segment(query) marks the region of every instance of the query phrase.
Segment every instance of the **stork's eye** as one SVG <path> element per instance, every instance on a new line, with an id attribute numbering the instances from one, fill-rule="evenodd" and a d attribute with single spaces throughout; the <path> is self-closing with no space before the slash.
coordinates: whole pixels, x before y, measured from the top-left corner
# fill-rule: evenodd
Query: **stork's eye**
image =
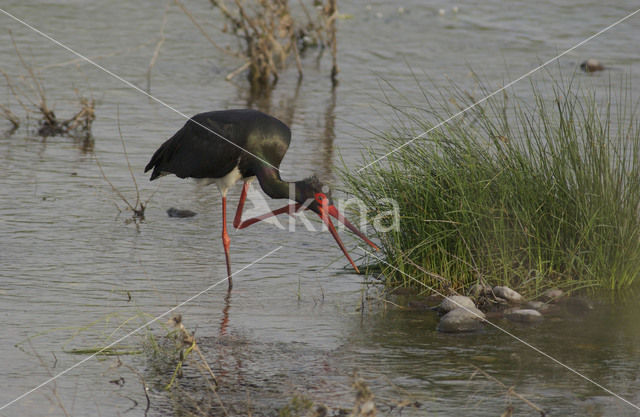
<path id="1" fill-rule="evenodd" d="M 327 199 L 326 195 L 322 193 L 318 193 L 315 195 L 315 199 L 320 205 L 324 204 Z"/>

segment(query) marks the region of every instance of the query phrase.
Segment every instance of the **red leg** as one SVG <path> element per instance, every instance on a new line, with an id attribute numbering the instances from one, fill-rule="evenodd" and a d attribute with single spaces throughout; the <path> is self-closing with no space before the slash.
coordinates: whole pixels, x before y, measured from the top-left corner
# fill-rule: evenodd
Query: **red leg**
<path id="1" fill-rule="evenodd" d="M 268 213 L 240 222 L 236 225 L 234 221 L 234 226 L 239 229 L 242 229 L 267 218 L 275 216 L 280 214 L 287 213 L 291 215 L 299 209 L 303 205 L 299 203 L 292 203 Z"/>
<path id="2" fill-rule="evenodd" d="M 249 187 L 249 182 L 244 182 L 241 195 L 239 201 L 234 219 L 233 224 L 235 228 L 239 228 L 239 225 L 243 222 L 241 221 L 242 213 L 243 209 Z"/>
<path id="3" fill-rule="evenodd" d="M 226 196 L 223 196 L 222 201 L 223 226 L 222 231 L 222 239 L 225 252 L 226 259 L 226 263 L 228 278 L 228 288 L 231 289 L 232 287 L 232 282 L 230 260 L 230 253 L 229 249 L 230 245 L 230 239 L 227 231 L 226 216 Z"/>
<path id="4" fill-rule="evenodd" d="M 233 226 L 238 229 L 242 229 L 267 218 L 285 213 L 293 214 L 293 212 L 298 210 L 301 205 L 297 203 L 287 205 L 281 208 L 257 217 L 242 221 L 242 214 L 249 187 L 249 182 L 244 182 L 242 191 L 236 212 L 233 223 Z"/>

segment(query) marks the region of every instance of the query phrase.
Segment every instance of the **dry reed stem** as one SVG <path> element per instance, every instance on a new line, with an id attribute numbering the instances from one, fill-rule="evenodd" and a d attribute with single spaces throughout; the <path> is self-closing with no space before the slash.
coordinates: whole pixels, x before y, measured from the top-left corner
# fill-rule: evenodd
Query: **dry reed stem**
<path id="1" fill-rule="evenodd" d="M 7 107 L 1 104 L 0 105 L 0 110 L 4 113 L 4 117 L 10 122 L 12 123 L 12 131 L 17 129 L 20 125 L 20 121 L 18 117 Z"/>
<path id="2" fill-rule="evenodd" d="M 136 369 L 129 365 L 122 362 L 119 356 L 117 359 L 116 368 L 122 366 L 123 366 L 132 372 L 137 376 L 143 387 L 143 391 L 146 398 L 146 402 L 147 402 L 144 414 L 146 417 L 150 407 L 151 403 L 150 398 L 148 392 L 149 392 L 149 388 L 144 378 Z"/>
<path id="3" fill-rule="evenodd" d="M 293 50 L 295 55 L 296 66 L 298 71 L 298 77 L 300 81 L 303 77 L 303 72 L 302 65 L 298 48 L 297 43 L 295 39 L 295 34 L 290 35 L 292 36 L 291 42 L 293 46 Z"/>
<path id="4" fill-rule="evenodd" d="M 24 110 L 27 116 L 32 113 L 39 114 L 40 126 L 38 133 L 42 136 L 49 136 L 62 134 L 69 135 L 79 130 L 89 137 L 92 123 L 95 118 L 95 100 L 78 97 L 81 108 L 77 113 L 67 120 L 58 120 L 53 110 L 48 107 L 45 90 L 41 81 L 33 70 L 33 66 L 26 62 L 17 45 L 11 31 L 9 31 L 13 46 L 20 63 L 28 75 L 24 76 L 20 75 L 23 84 L 30 89 L 31 93 L 24 92 L 19 86 L 13 84 L 8 74 L 1 69 L 0 72 L 5 78 L 10 91 Z M 12 122 L 15 128 L 19 123 L 19 118 L 3 106 L 5 117 Z M 26 104 L 22 99 L 26 100 L 31 103 L 31 107 Z M 37 100 L 32 99 L 31 94 L 38 96 Z"/>
<path id="5" fill-rule="evenodd" d="M 8 86 L 12 94 L 26 113 L 30 112 L 30 110 L 23 102 L 20 98 L 21 97 L 17 94 L 16 89 L 11 81 L 10 77 L 9 76 L 4 70 L 0 69 L 0 73 L 4 76 Z"/>
<path id="6" fill-rule="evenodd" d="M 57 391 L 57 385 L 55 379 L 51 383 L 50 389 L 55 399 L 55 403 L 62 411 L 66 417 L 71 417 L 69 413 L 66 409 Z M 39 353 L 35 349 L 30 339 L 29 339 L 28 343 L 33 353 L 36 357 L 41 365 L 46 371 L 49 377 L 53 377 L 49 367 Z M 48 400 L 54 403 L 49 397 Z"/>
<path id="7" fill-rule="evenodd" d="M 247 61 L 239 67 L 228 74 L 225 78 L 225 80 L 229 81 L 235 77 L 237 75 L 248 68 L 250 66 L 250 62 L 248 61 Z"/>
<path id="8" fill-rule="evenodd" d="M 42 111 L 48 110 L 46 104 L 46 97 L 43 89 L 39 80 L 35 75 L 33 70 L 31 66 L 27 64 L 19 50 L 16 43 L 11 31 L 9 31 L 10 37 L 16 53 L 23 67 L 26 69 L 37 88 L 36 90 L 41 100 L 40 107 L 44 110 Z"/>
<path id="9" fill-rule="evenodd" d="M 148 67 L 146 76 L 147 80 L 147 92 L 150 93 L 151 75 L 152 69 L 154 67 L 160 52 L 161 48 L 165 41 L 165 35 L 164 31 L 168 20 L 168 13 L 169 7 L 171 3 L 168 1 L 163 16 L 163 20 L 160 32 L 160 38 L 155 46 L 153 54 Z"/>
<path id="10" fill-rule="evenodd" d="M 337 63 L 337 46 L 336 27 L 337 9 L 336 0 L 328 0 L 328 3 L 325 9 L 326 23 L 327 30 L 329 34 L 329 41 L 331 48 L 332 58 L 332 62 L 331 79 L 334 86 L 337 84 L 337 75 L 339 71 Z"/>
<path id="11" fill-rule="evenodd" d="M 409 257 L 405 257 L 405 261 L 419 270 L 423 273 L 429 276 L 438 280 L 442 282 L 442 286 L 454 294 L 458 295 L 458 293 L 453 289 L 450 281 L 444 277 L 440 275 L 427 270 L 413 262 Z"/>
<path id="12" fill-rule="evenodd" d="M 194 335 L 189 332 L 183 324 L 181 315 L 177 315 L 169 319 L 168 323 L 178 329 L 181 339 L 182 347 L 187 347 L 185 356 L 181 352 L 181 358 L 178 367 L 180 367 L 190 352 L 194 351 L 198 354 L 200 361 L 196 363 L 199 368 L 204 369 L 215 385 L 211 385 L 209 378 L 205 378 L 209 388 L 216 398 L 220 407 L 222 408 L 224 415 L 229 416 L 228 411 L 224 405 L 221 398 L 218 393 L 218 382 L 215 375 L 199 347 L 197 343 Z M 173 384 L 173 378 L 169 385 L 169 387 Z"/>
<path id="13" fill-rule="evenodd" d="M 94 156 L 96 163 L 103 178 L 109 185 L 114 193 L 133 211 L 135 216 L 136 210 L 137 209 L 133 207 L 124 196 L 113 184 L 108 178 L 105 173 L 103 169 L 102 165 L 97 155 L 94 152 Z"/>
<path id="14" fill-rule="evenodd" d="M 144 211 L 145 207 L 144 203 L 141 203 L 140 198 L 140 191 L 129 159 L 121 129 L 119 113 L 119 107 L 117 107 L 117 127 L 123 150 L 123 151 L 128 168 L 131 177 L 135 187 L 136 193 L 136 207 L 140 206 L 140 210 L 142 210 L 142 216 L 144 216 Z"/>
<path id="15" fill-rule="evenodd" d="M 94 157 L 99 170 L 103 178 L 111 188 L 114 193 L 118 196 L 133 213 L 132 219 L 136 221 L 136 225 L 138 225 L 137 221 L 144 220 L 146 207 L 155 193 L 155 190 L 146 201 L 142 202 L 141 197 L 140 190 L 131 165 L 123 136 L 121 130 L 119 116 L 119 107 L 117 113 L 117 124 L 118 130 L 126 163 L 133 183 L 136 191 L 136 200 L 135 205 L 131 204 L 121 191 L 117 189 L 113 183 L 108 178 L 105 173 L 102 165 L 96 153 L 94 151 Z"/>
<path id="16" fill-rule="evenodd" d="M 200 32 L 215 48 L 224 53 L 233 56 L 242 58 L 244 56 L 234 52 L 228 49 L 223 47 L 213 40 L 204 29 L 197 21 L 191 12 L 185 7 L 183 3 L 178 0 L 174 0 L 174 1 L 191 21 L 194 25 Z"/>

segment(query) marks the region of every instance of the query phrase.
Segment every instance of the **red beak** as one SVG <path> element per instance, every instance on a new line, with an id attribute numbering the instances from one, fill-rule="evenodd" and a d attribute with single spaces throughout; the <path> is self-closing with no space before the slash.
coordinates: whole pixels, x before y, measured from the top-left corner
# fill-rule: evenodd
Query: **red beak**
<path id="1" fill-rule="evenodd" d="M 334 226 L 327 214 L 329 214 L 341 221 L 344 225 L 376 250 L 380 249 L 354 226 L 332 205 L 328 206 L 325 212 L 325 207 L 318 205 L 319 215 L 328 228 L 328 229 L 347 258 L 357 273 L 359 273 L 359 270 L 348 253 Z"/>
<path id="2" fill-rule="evenodd" d="M 337 219 L 341 222 L 351 231 L 363 240 L 378 252 L 379 248 L 371 241 L 360 231 L 347 220 L 333 205 L 332 205 L 328 207 L 328 211 L 330 215 Z"/>

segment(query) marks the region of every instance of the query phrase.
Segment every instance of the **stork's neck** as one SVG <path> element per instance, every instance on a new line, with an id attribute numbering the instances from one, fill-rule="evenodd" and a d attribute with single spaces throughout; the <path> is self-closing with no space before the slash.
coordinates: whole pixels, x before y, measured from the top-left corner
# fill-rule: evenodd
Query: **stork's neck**
<path id="1" fill-rule="evenodd" d="M 290 189 L 293 185 L 295 191 L 295 200 L 298 201 L 299 193 L 298 187 L 297 187 L 295 182 L 288 182 L 281 179 L 279 170 L 269 166 L 260 166 L 256 171 L 256 175 L 263 191 L 270 197 L 275 199 L 288 198 L 294 197 L 294 195 L 290 196 Z"/>

